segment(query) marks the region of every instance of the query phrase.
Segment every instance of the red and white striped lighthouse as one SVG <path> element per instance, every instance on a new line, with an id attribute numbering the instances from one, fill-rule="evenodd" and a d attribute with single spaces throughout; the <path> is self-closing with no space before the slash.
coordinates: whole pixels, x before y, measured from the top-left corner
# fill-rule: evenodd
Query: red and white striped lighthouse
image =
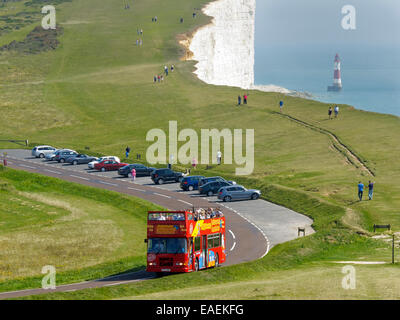
<path id="1" fill-rule="evenodd" d="M 340 59 L 338 54 L 335 55 L 334 66 L 334 75 L 333 84 L 332 86 L 328 86 L 328 91 L 340 91 L 342 88 L 340 65 L 341 64 Z"/>

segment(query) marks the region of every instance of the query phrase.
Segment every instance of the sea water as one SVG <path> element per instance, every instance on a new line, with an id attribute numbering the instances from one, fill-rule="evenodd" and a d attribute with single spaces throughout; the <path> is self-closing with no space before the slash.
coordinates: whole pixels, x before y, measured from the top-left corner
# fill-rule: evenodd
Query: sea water
<path id="1" fill-rule="evenodd" d="M 398 5 L 386 8 L 386 25 L 379 28 L 370 27 L 362 16 L 373 17 L 373 13 L 359 3 L 357 8 L 359 12 L 357 30 L 350 31 L 342 30 L 340 25 L 342 1 L 330 0 L 329 11 L 326 5 L 313 8 L 314 0 L 293 1 L 289 0 L 268 0 L 268 6 L 257 1 L 255 47 L 255 84 L 273 84 L 290 89 L 309 93 L 317 100 L 334 104 L 348 104 L 362 110 L 400 115 L 400 30 L 393 30 L 398 24 L 390 24 L 391 17 L 400 19 Z M 333 73 L 334 59 L 336 52 L 341 58 L 341 73 L 343 89 L 339 92 L 327 92 L 327 86 L 333 84 Z M 371 9 L 379 10 L 379 6 Z"/>

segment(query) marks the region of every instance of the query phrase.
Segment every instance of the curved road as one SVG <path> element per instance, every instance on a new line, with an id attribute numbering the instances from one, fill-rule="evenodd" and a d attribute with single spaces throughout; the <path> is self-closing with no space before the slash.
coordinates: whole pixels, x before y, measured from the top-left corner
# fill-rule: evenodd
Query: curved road
<path id="1" fill-rule="evenodd" d="M 198 207 L 219 206 L 225 214 L 227 222 L 227 259 L 225 265 L 230 265 L 257 259 L 264 256 L 273 245 L 297 238 L 297 227 L 305 227 L 307 235 L 313 232 L 311 226 L 312 220 L 302 215 L 263 200 L 231 202 L 226 204 L 220 201 L 215 197 L 200 197 L 197 191 L 189 192 L 183 192 L 177 183 L 165 184 L 160 186 L 154 185 L 149 177 L 138 177 L 134 183 L 131 179 L 121 177 L 115 172 L 100 172 L 88 169 L 86 164 L 75 166 L 68 164 L 61 164 L 31 157 L 31 150 L 8 149 L 10 150 L 0 150 L 0 155 L 7 151 L 7 158 L 9 167 L 54 177 L 73 182 L 123 193 L 147 200 L 172 210 L 190 209 L 192 207 Z M 59 286 L 50 292 L 70 291 L 103 286 L 108 286 L 144 280 L 155 276 L 144 271 L 137 271 L 109 277 L 103 279 Z M 50 290 L 38 289 L 29 289 L 20 291 L 0 293 L 0 299 L 10 298 L 35 294 L 48 293 Z"/>

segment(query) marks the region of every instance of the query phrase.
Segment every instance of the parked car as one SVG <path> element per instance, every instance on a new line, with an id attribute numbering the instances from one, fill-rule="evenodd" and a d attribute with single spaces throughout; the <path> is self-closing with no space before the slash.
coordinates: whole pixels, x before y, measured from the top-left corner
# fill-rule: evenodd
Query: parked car
<path id="1" fill-rule="evenodd" d="M 198 182 L 199 187 L 204 184 L 215 181 L 225 181 L 225 179 L 219 176 L 214 176 L 216 177 L 205 177 L 201 179 L 200 178 L 199 184 Z"/>
<path id="2" fill-rule="evenodd" d="M 104 160 L 101 162 L 97 163 L 94 165 L 94 169 L 97 170 L 104 172 L 106 171 L 110 171 L 117 170 L 122 167 L 128 165 L 127 163 L 121 163 L 114 160 Z"/>
<path id="3" fill-rule="evenodd" d="M 53 152 L 49 153 L 45 155 L 45 159 L 48 161 L 54 161 L 54 159 L 57 154 L 58 153 L 62 150 L 64 149 L 58 149 Z"/>
<path id="4" fill-rule="evenodd" d="M 232 186 L 222 187 L 218 192 L 218 199 L 225 201 L 223 202 L 228 202 L 234 200 L 246 200 L 250 199 L 254 200 L 258 199 L 261 195 L 261 194 L 260 190 L 251 189 L 247 189 L 242 186 L 238 185 L 236 185 Z"/>
<path id="5" fill-rule="evenodd" d="M 89 156 L 85 154 L 79 154 L 77 155 L 76 155 L 66 158 L 66 162 L 74 165 L 81 164 L 87 164 L 92 161 L 98 158 L 96 157 Z"/>
<path id="6" fill-rule="evenodd" d="M 119 157 L 113 156 L 105 156 L 103 157 L 97 158 L 97 159 L 88 163 L 88 168 L 90 169 L 94 169 L 94 165 L 97 163 L 101 162 L 105 160 L 113 160 L 119 162 L 121 162 L 120 161 Z"/>
<path id="7" fill-rule="evenodd" d="M 208 177 L 202 178 L 199 182 L 199 188 L 202 184 L 203 185 L 210 182 L 217 181 L 227 181 L 223 178 L 219 176 L 214 176 L 216 177 Z M 232 184 L 236 184 L 236 182 L 234 181 L 228 181 L 229 182 Z"/>
<path id="8" fill-rule="evenodd" d="M 183 178 L 180 184 L 180 188 L 185 191 L 189 191 L 196 190 L 198 189 L 199 181 L 205 176 L 188 176 Z"/>
<path id="9" fill-rule="evenodd" d="M 36 157 L 37 158 L 43 158 L 47 155 L 45 154 L 53 153 L 57 150 L 56 148 L 49 146 L 35 146 L 32 150 L 32 156 Z"/>
<path id="10" fill-rule="evenodd" d="M 58 163 L 63 163 L 67 160 L 66 159 L 70 157 L 79 154 L 76 151 L 72 150 L 62 150 L 62 151 L 56 154 L 54 158 L 54 160 L 60 162 Z"/>
<path id="11" fill-rule="evenodd" d="M 154 183 L 157 184 L 162 184 L 165 182 L 171 181 L 180 182 L 183 178 L 183 173 L 179 172 L 176 172 L 170 169 L 166 168 L 162 169 L 158 169 L 154 170 L 151 174 L 151 178 Z"/>
<path id="12" fill-rule="evenodd" d="M 226 186 L 230 186 L 233 184 L 229 182 L 224 180 L 215 180 L 217 181 L 212 181 L 205 184 L 199 187 L 199 193 L 201 194 L 205 194 L 208 196 L 212 196 L 212 195 L 217 193 L 219 189 Z"/>
<path id="13" fill-rule="evenodd" d="M 133 168 L 136 170 L 136 176 L 150 176 L 153 171 L 157 168 L 147 167 L 142 164 L 130 164 L 128 165 L 127 165 L 118 169 L 118 174 L 122 176 L 129 177 L 131 177 L 131 172 Z"/>

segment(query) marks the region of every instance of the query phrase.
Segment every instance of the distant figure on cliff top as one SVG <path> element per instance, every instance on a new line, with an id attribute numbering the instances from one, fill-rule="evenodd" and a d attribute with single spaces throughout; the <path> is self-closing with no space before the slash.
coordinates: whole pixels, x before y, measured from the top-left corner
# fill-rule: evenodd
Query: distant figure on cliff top
<path id="1" fill-rule="evenodd" d="M 364 184 L 360 181 L 358 185 L 358 195 L 359 201 L 362 201 L 364 186 Z"/>
<path id="2" fill-rule="evenodd" d="M 332 108 L 330 105 L 328 112 L 329 119 L 332 119 Z"/>
<path id="3" fill-rule="evenodd" d="M 168 75 L 168 67 L 166 66 L 164 66 L 164 71 L 166 75 L 167 77 Z"/>
<path id="4" fill-rule="evenodd" d="M 182 18 L 180 18 L 180 23 L 183 23 L 184 21 L 184 19 Z"/>
<path id="5" fill-rule="evenodd" d="M 153 79 L 155 84 L 157 81 L 157 76 L 155 75 Z"/>
<path id="6" fill-rule="evenodd" d="M 247 104 L 247 99 L 248 97 L 246 93 L 243 97 L 243 100 L 244 104 Z"/>
<path id="7" fill-rule="evenodd" d="M 339 117 L 338 116 L 339 111 L 339 107 L 336 105 L 334 109 L 335 114 L 335 118 Z"/>
<path id="8" fill-rule="evenodd" d="M 240 107 L 241 103 L 241 97 L 239 94 L 238 99 L 238 104 Z"/>
<path id="9" fill-rule="evenodd" d="M 282 100 L 279 102 L 280 110 L 281 114 L 283 110 L 283 104 L 284 104 Z"/>
<path id="10" fill-rule="evenodd" d="M 373 196 L 373 194 L 374 182 L 369 181 L 368 187 L 369 191 L 368 196 L 369 196 L 369 200 L 372 200 Z"/>
<path id="11" fill-rule="evenodd" d="M 173 66 L 172 64 L 170 68 L 172 73 L 174 70 L 174 65 Z"/>
<path id="12" fill-rule="evenodd" d="M 197 13 L 193 12 L 193 18 L 196 18 L 196 14 Z"/>

